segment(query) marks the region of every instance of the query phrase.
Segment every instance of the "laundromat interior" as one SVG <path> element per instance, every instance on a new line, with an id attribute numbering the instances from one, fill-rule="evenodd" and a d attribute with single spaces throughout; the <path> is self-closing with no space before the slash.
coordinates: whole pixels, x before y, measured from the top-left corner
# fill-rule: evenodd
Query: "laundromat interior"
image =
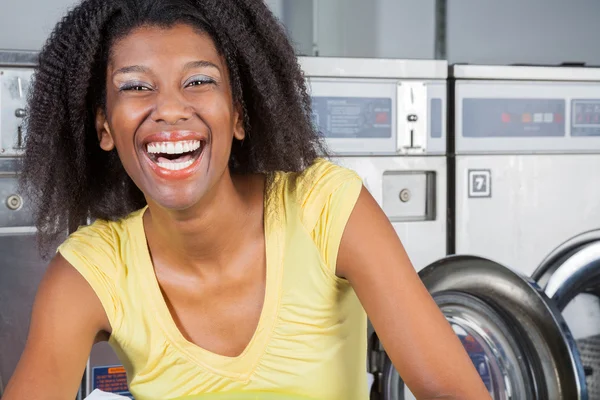
<path id="1" fill-rule="evenodd" d="M 285 27 L 294 44 L 312 99 L 312 117 L 337 163 L 355 171 L 391 221 L 419 275 L 464 346 L 494 400 L 600 400 L 600 48 L 600 2 L 596 0 L 266 0 L 269 7 Z M 2 0 L 0 7 L 0 399 L 24 348 L 34 295 L 48 263 L 38 255 L 31 211 L 16 185 L 25 140 L 28 90 L 39 52 L 58 18 L 76 2 L 69 0 Z M 369 324 L 366 373 L 371 387 L 371 400 L 413 399 Z M 126 373 L 107 343 L 99 343 L 92 350 L 77 399 L 83 399 L 97 388 L 128 396 Z"/>

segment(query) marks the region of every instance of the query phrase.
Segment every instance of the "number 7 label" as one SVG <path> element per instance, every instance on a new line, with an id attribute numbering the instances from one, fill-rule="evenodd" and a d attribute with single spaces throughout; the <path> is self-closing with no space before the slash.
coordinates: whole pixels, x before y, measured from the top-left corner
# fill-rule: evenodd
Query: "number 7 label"
<path id="1" fill-rule="evenodd" d="M 468 198 L 491 198 L 491 170 L 468 170 Z"/>

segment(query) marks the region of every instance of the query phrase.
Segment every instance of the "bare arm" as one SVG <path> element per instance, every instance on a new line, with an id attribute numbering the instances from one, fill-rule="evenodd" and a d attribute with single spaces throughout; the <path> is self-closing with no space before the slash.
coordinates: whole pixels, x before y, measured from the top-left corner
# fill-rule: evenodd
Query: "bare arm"
<path id="1" fill-rule="evenodd" d="M 30 329 L 25 349 L 16 370 L 8 384 L 2 400 L 73 400 L 76 396 L 89 354 L 99 332 L 110 331 L 108 320 L 100 301 L 83 277 L 61 256 L 57 255 L 52 261 L 39 287 L 33 309 Z"/>
<path id="2" fill-rule="evenodd" d="M 417 399 L 445 399 L 480 400 L 491 399 L 482 381 L 462 345 L 436 304 L 420 280 L 390 222 L 367 190 L 363 188 L 343 234 L 338 257 L 337 274 L 350 282 L 364 307 L 394 366 Z"/>

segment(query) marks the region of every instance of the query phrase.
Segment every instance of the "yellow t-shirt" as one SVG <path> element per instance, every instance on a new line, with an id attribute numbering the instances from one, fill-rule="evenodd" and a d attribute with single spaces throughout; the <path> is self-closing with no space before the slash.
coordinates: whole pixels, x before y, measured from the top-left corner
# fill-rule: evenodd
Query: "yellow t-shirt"
<path id="1" fill-rule="evenodd" d="M 142 219 L 144 208 L 117 222 L 97 221 L 74 232 L 58 250 L 87 280 L 102 303 L 112 328 L 109 342 L 126 369 L 131 393 L 137 400 L 166 399 L 216 392 L 271 391 L 304 396 L 314 399 L 367 400 L 368 396 L 366 365 L 366 315 L 349 283 L 335 275 L 337 254 L 342 234 L 363 184 L 356 173 L 320 159 L 301 173 L 274 173 L 266 196 L 264 217 L 267 265 L 265 301 L 256 331 L 243 353 L 236 357 L 222 356 L 203 349 L 186 340 L 174 322 L 159 288 L 148 251 Z"/>

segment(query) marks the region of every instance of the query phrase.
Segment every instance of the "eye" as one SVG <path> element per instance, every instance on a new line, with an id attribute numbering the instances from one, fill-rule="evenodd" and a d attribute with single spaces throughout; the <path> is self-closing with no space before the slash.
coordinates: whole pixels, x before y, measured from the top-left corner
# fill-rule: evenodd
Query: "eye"
<path id="1" fill-rule="evenodd" d="M 187 87 L 201 86 L 207 84 L 215 83 L 214 79 L 211 78 L 207 76 L 202 75 L 198 75 L 190 78 L 185 82 L 184 86 Z"/>
<path id="2" fill-rule="evenodd" d="M 123 84 L 119 89 L 119 91 L 148 91 L 153 89 L 148 85 L 140 82 L 139 82 L 130 82 Z"/>

